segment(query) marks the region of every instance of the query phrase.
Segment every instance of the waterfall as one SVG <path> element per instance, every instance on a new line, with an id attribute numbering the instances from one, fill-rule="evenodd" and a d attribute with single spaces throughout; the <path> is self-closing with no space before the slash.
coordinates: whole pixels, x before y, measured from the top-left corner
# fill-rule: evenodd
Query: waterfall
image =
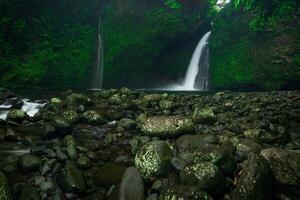
<path id="1" fill-rule="evenodd" d="M 197 45 L 195 49 L 189 64 L 183 84 L 178 85 L 172 85 L 172 86 L 167 88 L 167 89 L 172 90 L 196 90 L 205 91 L 209 89 L 208 87 L 209 77 L 209 53 L 208 40 L 211 33 L 210 31 L 203 36 Z"/>
<path id="2" fill-rule="evenodd" d="M 194 52 L 192 57 L 188 68 L 183 86 L 184 90 L 192 90 L 196 89 L 201 90 L 207 90 L 208 88 L 208 78 L 209 72 L 208 74 L 209 64 L 209 63 L 208 40 L 211 33 L 212 32 L 207 32 L 202 38 L 199 42 Z"/>
<path id="3" fill-rule="evenodd" d="M 101 16 L 99 16 L 98 25 L 98 31 L 97 46 L 97 50 L 96 63 L 94 73 L 95 78 L 94 76 L 93 88 L 96 89 L 100 89 L 102 88 L 103 74 L 103 46 L 102 29 Z"/>

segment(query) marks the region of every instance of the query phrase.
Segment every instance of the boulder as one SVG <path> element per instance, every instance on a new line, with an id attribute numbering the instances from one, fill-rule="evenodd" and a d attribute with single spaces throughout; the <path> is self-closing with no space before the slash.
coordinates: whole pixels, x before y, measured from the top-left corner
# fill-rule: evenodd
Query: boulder
<path id="1" fill-rule="evenodd" d="M 181 172 L 180 175 L 182 182 L 188 185 L 197 186 L 202 190 L 214 194 L 218 193 L 223 190 L 224 186 L 224 178 L 217 166 L 210 162 L 199 162 L 191 165 L 186 166 Z"/>
<path id="2" fill-rule="evenodd" d="M 121 119 L 118 123 L 118 125 L 122 127 L 126 130 L 131 130 L 135 128 L 136 126 L 136 122 L 133 120 L 128 118 L 125 118 Z"/>
<path id="3" fill-rule="evenodd" d="M 85 191 L 86 187 L 86 184 L 81 172 L 73 163 L 69 162 L 67 162 L 61 171 L 58 177 L 58 179 L 57 181 L 61 189 L 65 192 L 70 192 L 79 193 Z"/>
<path id="4" fill-rule="evenodd" d="M 63 140 L 63 144 L 70 159 L 74 160 L 76 159 L 78 155 L 76 145 L 77 147 L 77 143 L 74 137 L 70 135 L 66 135 L 68 136 L 65 136 Z"/>
<path id="5" fill-rule="evenodd" d="M 285 150 L 277 148 L 268 148 L 270 149 L 266 149 L 262 150 L 260 154 L 267 160 L 269 164 L 274 175 L 277 186 L 288 196 L 294 199 L 300 199 L 300 189 L 299 191 L 300 185 L 300 151 Z"/>
<path id="6" fill-rule="evenodd" d="M 106 187 L 104 188 L 109 188 L 110 186 L 119 184 L 121 181 L 126 168 L 120 165 L 118 165 L 114 163 L 109 163 L 103 166 L 98 169 L 97 170 L 94 177 L 94 183 L 99 186 Z"/>
<path id="7" fill-rule="evenodd" d="M 72 110 L 66 110 L 68 111 L 64 111 L 62 115 L 63 115 L 63 116 L 67 121 L 68 123 L 72 125 L 76 124 L 79 120 L 80 119 L 79 116 L 76 111 Z"/>
<path id="8" fill-rule="evenodd" d="M 211 108 L 201 108 L 197 107 L 194 111 L 192 117 L 193 122 L 196 124 L 206 124 L 210 125 L 215 123 L 217 121 L 217 117 L 216 116 Z"/>
<path id="9" fill-rule="evenodd" d="M 127 168 L 123 176 L 121 184 L 119 190 L 119 196 L 118 200 L 145 200 L 145 193 L 144 182 L 138 170 L 134 167 L 131 167 Z"/>
<path id="10" fill-rule="evenodd" d="M 87 123 L 93 125 L 102 125 L 106 123 L 106 121 L 95 111 L 88 111 L 84 112 L 81 116 L 82 120 Z"/>
<path id="11" fill-rule="evenodd" d="M 202 134 L 204 135 L 195 135 L 188 134 L 180 136 L 176 141 L 175 144 L 176 149 L 181 152 L 193 152 L 200 148 L 202 146 L 206 144 L 216 144 L 218 141 L 217 137 L 210 135 Z"/>
<path id="12" fill-rule="evenodd" d="M 150 178 L 157 177 L 157 178 L 162 177 L 168 173 L 171 167 L 172 152 L 171 149 L 167 143 L 163 141 L 153 141 L 146 144 L 140 148 L 135 157 L 135 164 L 137 168 L 145 179 L 149 181 Z"/>
<path id="13" fill-rule="evenodd" d="M 138 126 L 143 133 L 148 136 L 152 137 L 169 138 L 173 138 L 184 134 L 195 133 L 194 126 L 191 119 L 181 116 L 159 116 L 147 117 L 143 115 L 142 115 L 138 117 L 137 122 L 138 122 Z"/>
<path id="14" fill-rule="evenodd" d="M 195 187 L 184 186 L 180 185 L 175 185 L 177 186 L 171 186 L 163 188 L 161 193 L 159 196 L 158 200 L 213 200 L 213 198 L 209 196 L 206 192 L 200 190 Z"/>
<path id="15" fill-rule="evenodd" d="M 13 109 L 15 110 L 10 110 L 7 114 L 6 120 L 8 121 L 12 121 L 15 122 L 20 123 L 29 118 L 30 117 L 26 114 L 27 113 L 21 110 Z"/>
<path id="16" fill-rule="evenodd" d="M 33 154 L 25 154 L 19 158 L 18 162 L 18 166 L 21 171 L 25 173 L 32 172 L 38 170 L 42 163 L 42 162 L 41 158 Z"/>
<path id="17" fill-rule="evenodd" d="M 236 180 L 236 184 L 232 194 L 232 200 L 252 200 L 254 199 L 259 200 L 263 200 L 274 199 L 271 197 L 272 191 L 272 173 L 268 164 L 262 157 L 254 155 L 244 162 L 242 170 L 239 173 L 239 175 Z"/>
<path id="18" fill-rule="evenodd" d="M 194 163 L 206 161 L 214 163 L 223 173 L 228 173 L 232 172 L 235 168 L 236 166 L 236 162 L 233 154 L 228 150 L 224 148 L 217 145 L 203 145 L 194 153 L 193 160 Z"/>

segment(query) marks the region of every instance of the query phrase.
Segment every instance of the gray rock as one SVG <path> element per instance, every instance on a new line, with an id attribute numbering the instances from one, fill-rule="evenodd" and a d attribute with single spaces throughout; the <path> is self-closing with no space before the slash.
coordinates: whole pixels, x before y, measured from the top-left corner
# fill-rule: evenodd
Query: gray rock
<path id="1" fill-rule="evenodd" d="M 21 171 L 26 173 L 28 172 L 32 172 L 38 170 L 42 163 L 42 162 L 41 158 L 35 155 L 31 154 L 26 154 L 22 156 L 21 156 L 18 161 L 18 166 Z"/>
<path id="2" fill-rule="evenodd" d="M 268 164 L 262 157 L 256 156 L 252 156 L 243 164 L 243 168 L 240 172 L 237 180 L 236 185 L 232 194 L 232 200 L 252 200 L 254 199 L 259 200 L 266 200 L 271 199 L 272 185 L 272 173 Z"/>
<path id="3" fill-rule="evenodd" d="M 224 178 L 217 166 L 210 162 L 198 162 L 200 163 L 195 163 L 191 165 L 187 166 L 181 171 L 180 176 L 182 182 L 188 185 L 197 186 L 204 191 L 211 193 L 217 193 L 223 190 L 224 186 Z"/>
<path id="4" fill-rule="evenodd" d="M 144 145 L 137 153 L 135 157 L 135 164 L 138 169 L 142 175 L 146 180 L 148 180 L 152 177 L 161 177 L 167 174 L 171 167 L 172 152 L 169 146 L 166 142 L 162 141 L 153 141 Z"/>
<path id="5" fill-rule="evenodd" d="M 138 126 L 143 133 L 148 136 L 153 137 L 168 138 L 172 138 L 185 134 L 194 133 L 195 131 L 194 126 L 191 119 L 181 116 L 159 116 L 147 117 L 143 115 L 140 115 L 137 120 L 138 122 Z"/>
<path id="6" fill-rule="evenodd" d="M 138 170 L 134 167 L 128 167 L 123 176 L 121 184 L 119 190 L 119 200 L 145 200 L 145 192 L 144 183 L 142 178 Z"/>
<path id="7" fill-rule="evenodd" d="M 81 172 L 73 163 L 69 162 L 67 162 L 61 171 L 58 177 L 58 181 L 57 181 L 61 189 L 65 192 L 75 192 L 73 193 L 81 192 L 85 191 L 86 187 L 86 184 Z"/>
<path id="8" fill-rule="evenodd" d="M 275 178 L 277 184 L 280 189 L 285 192 L 285 194 L 293 198 L 294 199 L 299 199 L 300 197 L 300 189 L 299 191 L 300 185 L 300 151 L 289 151 L 277 148 L 268 148 L 270 149 L 266 149 L 262 150 L 260 154 L 268 161 Z"/>
<path id="9" fill-rule="evenodd" d="M 95 111 L 88 111 L 84 112 L 81 116 L 82 120 L 87 123 L 93 125 L 102 125 L 106 123 L 106 121 Z"/>
<path id="10" fill-rule="evenodd" d="M 194 123 L 197 124 L 209 124 L 209 125 L 213 124 L 217 121 L 217 117 L 216 116 L 212 110 L 213 109 L 207 108 L 201 108 L 197 107 L 194 111 L 192 118 Z"/>
<path id="11" fill-rule="evenodd" d="M 12 199 L 9 189 L 8 185 L 7 180 L 4 174 L 0 171 L 0 199 L 3 200 L 12 200 Z"/>

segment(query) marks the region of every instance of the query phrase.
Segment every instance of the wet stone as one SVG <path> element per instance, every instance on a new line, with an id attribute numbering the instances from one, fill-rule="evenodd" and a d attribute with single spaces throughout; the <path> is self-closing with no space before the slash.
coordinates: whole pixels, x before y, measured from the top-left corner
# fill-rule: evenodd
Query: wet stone
<path id="1" fill-rule="evenodd" d="M 232 195 L 232 200 L 238 200 L 242 199 L 249 200 L 257 199 L 266 200 L 271 199 L 272 185 L 272 173 L 268 164 L 262 157 L 257 156 L 253 156 L 247 160 L 243 165 L 243 169 L 241 170 L 237 179 L 237 182 Z"/>
<path id="2" fill-rule="evenodd" d="M 213 124 L 217 121 L 217 117 L 216 116 L 211 108 L 201 108 L 197 107 L 194 111 L 192 118 L 194 123 L 197 124 L 206 124 L 210 125 Z"/>
<path id="3" fill-rule="evenodd" d="M 57 181 L 61 189 L 65 192 L 74 192 L 76 193 L 85 191 L 86 187 L 86 184 L 81 172 L 73 163 L 69 162 L 67 162 L 61 171 L 58 177 L 58 179 Z"/>
<path id="4" fill-rule="evenodd" d="M 157 140 L 159 141 L 153 141 L 146 144 L 138 151 L 135 157 L 135 164 L 138 169 L 142 175 L 146 180 L 151 178 L 152 177 L 156 177 L 158 178 L 163 176 L 168 173 L 171 167 L 172 152 L 169 146 L 166 142 Z"/>
<path id="5" fill-rule="evenodd" d="M 64 137 L 63 142 L 64 145 L 66 149 L 66 151 L 70 159 L 74 160 L 76 159 L 78 155 L 76 146 L 77 144 L 77 143 L 73 136 L 69 135 L 68 135 Z"/>
<path id="6" fill-rule="evenodd" d="M 41 165 L 42 163 L 42 162 L 41 158 L 33 154 L 26 154 L 22 156 L 21 156 L 18 161 L 18 166 L 21 171 L 27 173 L 25 172 L 30 172 L 37 171 Z"/>
<path id="7" fill-rule="evenodd" d="M 138 126 L 143 133 L 148 136 L 153 137 L 168 138 L 172 138 L 177 137 L 184 134 L 194 133 L 195 131 L 194 126 L 191 120 L 191 119 L 181 116 L 159 116 L 147 117 L 143 115 L 140 115 L 137 120 L 138 122 Z"/>
<path id="8" fill-rule="evenodd" d="M 123 176 L 121 184 L 119 190 L 119 196 L 118 200 L 145 200 L 145 193 L 144 182 L 138 170 L 134 167 L 131 167 L 127 168 Z"/>
<path id="9" fill-rule="evenodd" d="M 224 178 L 217 166 L 212 163 L 208 162 L 198 162 L 200 163 L 195 163 L 191 165 L 187 166 L 181 171 L 180 176 L 181 179 L 183 183 L 194 186 L 197 186 L 204 191 L 206 191 L 210 193 L 218 193 L 223 190 L 224 186 Z"/>
<path id="10" fill-rule="evenodd" d="M 110 186 L 115 185 L 121 182 L 123 175 L 126 169 L 125 167 L 113 163 L 109 163 L 97 169 L 94 176 L 94 183 L 99 186 L 106 187 L 104 188 L 109 188 Z"/>
<path id="11" fill-rule="evenodd" d="M 90 159 L 88 157 L 84 156 L 80 156 L 77 160 L 76 162 L 79 168 L 83 169 L 87 169 L 91 167 L 91 163 L 92 164 Z"/>

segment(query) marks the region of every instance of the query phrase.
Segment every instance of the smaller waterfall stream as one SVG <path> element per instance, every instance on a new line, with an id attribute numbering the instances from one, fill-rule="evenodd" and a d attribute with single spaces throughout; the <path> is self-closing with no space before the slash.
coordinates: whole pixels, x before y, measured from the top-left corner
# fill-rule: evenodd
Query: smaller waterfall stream
<path id="1" fill-rule="evenodd" d="M 102 27 L 101 16 L 99 16 L 98 29 L 98 37 L 97 50 L 96 63 L 94 72 L 94 76 L 93 89 L 102 89 L 103 75 L 103 44 L 102 31 Z"/>
<path id="2" fill-rule="evenodd" d="M 211 33 L 210 31 L 203 36 L 197 45 L 197 46 L 194 52 L 190 61 L 186 75 L 183 84 L 169 87 L 168 89 L 173 90 L 197 90 L 204 91 L 208 90 L 209 72 L 209 55 L 208 40 Z"/>

